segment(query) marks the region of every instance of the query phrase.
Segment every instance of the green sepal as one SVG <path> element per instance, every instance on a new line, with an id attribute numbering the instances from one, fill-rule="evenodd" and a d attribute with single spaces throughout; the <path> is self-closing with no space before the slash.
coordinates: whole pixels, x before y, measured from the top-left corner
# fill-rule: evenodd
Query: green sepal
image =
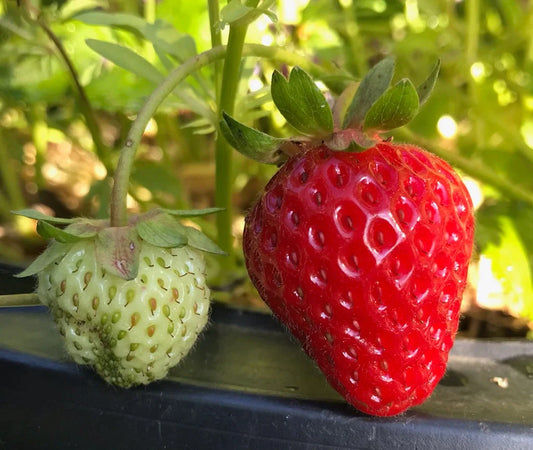
<path id="1" fill-rule="evenodd" d="M 59 218 L 47 215 L 36 210 L 30 209 L 22 209 L 24 210 L 12 211 L 10 213 L 32 219 L 45 221 L 49 223 L 64 224 L 69 224 L 73 223 L 79 219 L 73 218 L 69 219 L 65 218 Z"/>
<path id="2" fill-rule="evenodd" d="M 295 67 L 291 70 L 288 81 L 278 70 L 273 72 L 271 84 L 271 92 L 272 98 L 276 106 L 287 121 L 291 125 L 303 134 L 315 136 L 321 136 L 329 134 L 333 131 L 333 119 L 331 110 L 324 95 L 306 72 L 299 67 Z"/>
<path id="3" fill-rule="evenodd" d="M 388 57 L 376 64 L 366 75 L 362 80 L 349 106 L 348 106 L 346 115 L 343 122 L 343 128 L 361 128 L 367 114 L 373 105 L 389 87 L 394 73 L 395 63 L 395 58 Z"/>
<path id="4" fill-rule="evenodd" d="M 97 233 L 95 241 L 95 248 L 96 258 L 99 265 L 108 272 L 121 278 L 127 280 L 133 279 L 137 276 L 139 263 L 139 257 L 141 242 L 135 228 L 130 226 L 112 227 L 102 229 Z"/>
<path id="5" fill-rule="evenodd" d="M 82 236 L 66 231 L 51 224 L 43 220 L 39 220 L 37 223 L 36 230 L 39 235 L 46 239 L 54 239 L 59 242 L 64 243 L 73 243 L 78 242 L 87 238 Z"/>
<path id="6" fill-rule="evenodd" d="M 178 223 L 179 227 L 181 228 L 187 239 L 187 245 L 197 249 L 203 251 L 210 253 L 222 255 L 226 255 L 226 253 L 221 249 L 210 239 L 201 231 L 193 227 L 183 225 L 180 223 Z"/>
<path id="7" fill-rule="evenodd" d="M 52 242 L 26 269 L 19 273 L 14 276 L 20 278 L 31 276 L 39 273 L 44 270 L 49 266 L 54 263 L 65 255 L 70 245 L 57 242 Z"/>
<path id="8" fill-rule="evenodd" d="M 418 86 L 417 91 L 418 96 L 419 100 L 419 105 L 422 106 L 426 102 L 430 95 L 436 83 L 440 70 L 441 63 L 439 59 L 437 61 L 428 77 L 423 83 Z"/>
<path id="9" fill-rule="evenodd" d="M 231 146 L 244 155 L 259 162 L 269 164 L 278 164 L 287 158 L 280 150 L 281 145 L 286 141 L 283 139 L 274 137 L 262 132 L 249 127 L 237 121 L 223 111 L 220 123 L 220 129 L 225 138 Z"/>
<path id="10" fill-rule="evenodd" d="M 215 207 L 210 208 L 201 209 L 185 210 L 177 210 L 162 208 L 158 209 L 161 211 L 176 217 L 197 217 L 216 213 L 221 212 L 225 210 L 225 208 Z"/>
<path id="11" fill-rule="evenodd" d="M 168 248 L 175 248 L 187 245 L 203 251 L 218 254 L 226 254 L 219 247 L 204 234 L 195 228 L 183 225 L 179 220 L 170 213 L 160 209 L 158 212 L 140 219 L 136 224 L 135 228 L 140 238 L 148 243 L 157 247 Z M 214 210 L 219 210 L 219 208 L 211 208 Z"/>
<path id="12" fill-rule="evenodd" d="M 412 82 L 408 79 L 402 79 L 396 84 L 388 89 L 372 106 L 365 116 L 363 130 L 368 130 L 385 131 L 394 129 L 406 124 L 414 118 L 418 112 L 419 106 L 419 99 L 417 91 Z"/>
<path id="13" fill-rule="evenodd" d="M 178 221 L 168 213 L 160 213 L 145 220 L 140 220 L 136 225 L 136 229 L 139 236 L 148 243 L 157 247 L 168 248 L 184 247 L 187 243 L 187 238 L 182 229 Z"/>

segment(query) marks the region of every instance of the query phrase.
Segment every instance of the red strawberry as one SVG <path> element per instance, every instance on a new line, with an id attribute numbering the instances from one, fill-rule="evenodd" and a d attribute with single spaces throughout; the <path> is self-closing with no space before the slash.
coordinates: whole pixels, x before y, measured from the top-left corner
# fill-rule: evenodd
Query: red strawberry
<path id="1" fill-rule="evenodd" d="M 394 415 L 422 402 L 429 396 L 443 375 L 458 324 L 461 295 L 464 289 L 473 240 L 474 224 L 470 197 L 462 181 L 445 161 L 414 146 L 382 142 L 361 153 L 335 152 L 324 146 L 318 146 L 290 159 L 270 181 L 260 199 L 247 218 L 244 233 L 244 251 L 249 274 L 261 296 L 272 310 L 298 339 L 309 356 L 314 359 L 329 381 L 353 406 L 366 413 L 382 416 Z"/>
<path id="2" fill-rule="evenodd" d="M 434 85 L 439 68 L 438 64 L 424 83 L 417 88 L 406 78 L 389 88 L 395 62 L 388 58 L 376 65 L 362 81 L 356 93 L 350 85 L 338 99 L 332 113 L 322 93 L 302 69 L 293 69 L 288 80 L 275 71 L 272 80 L 272 99 L 289 123 L 306 136 L 291 140 L 273 137 L 249 128 L 224 114 L 220 129 L 236 149 L 259 161 L 278 164 L 283 162 L 283 152 L 292 155 L 267 185 L 263 194 L 246 219 L 243 244 L 248 273 L 261 296 L 319 366 L 332 386 L 351 404 L 365 413 L 382 416 L 394 415 L 422 402 L 429 396 L 443 375 L 458 326 L 460 305 L 473 244 L 474 224 L 471 199 L 462 181 L 448 164 L 436 156 L 412 145 L 381 141 L 379 133 L 405 124 L 414 116 Z"/>

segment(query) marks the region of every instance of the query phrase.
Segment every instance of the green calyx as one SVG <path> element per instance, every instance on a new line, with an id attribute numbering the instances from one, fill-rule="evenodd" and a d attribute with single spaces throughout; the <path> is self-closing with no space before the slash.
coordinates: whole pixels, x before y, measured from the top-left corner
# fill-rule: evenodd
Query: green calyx
<path id="1" fill-rule="evenodd" d="M 161 248 L 176 248 L 188 245 L 199 250 L 216 254 L 225 254 L 215 243 L 199 230 L 181 223 L 180 218 L 193 217 L 220 212 L 221 208 L 209 208 L 200 210 L 183 210 L 157 209 L 138 216 L 132 216 L 128 225 L 120 227 L 111 227 L 108 220 L 92 220 L 83 218 L 65 219 L 51 217 L 34 210 L 13 211 L 14 214 L 37 220 L 37 232 L 45 238 L 52 240 L 51 245 L 28 266 L 18 277 L 32 276 L 40 272 L 63 257 L 71 244 L 85 240 L 88 245 L 94 245 L 97 260 L 104 270 L 126 280 L 134 279 L 137 275 L 140 249 L 144 243 Z"/>
<path id="2" fill-rule="evenodd" d="M 305 148 L 323 143 L 335 150 L 347 150 L 370 147 L 380 140 L 380 134 L 405 125 L 414 118 L 429 96 L 436 82 L 440 68 L 440 61 L 438 61 L 425 81 L 417 87 L 408 79 L 404 78 L 391 86 L 395 63 L 394 58 L 385 58 L 371 69 L 358 85 L 354 83 L 349 84 L 337 99 L 332 110 L 323 94 L 311 78 L 300 67 L 293 67 L 288 79 L 276 71 L 272 74 L 271 93 L 273 101 L 289 124 L 304 136 L 286 139 L 273 137 L 245 125 L 224 113 L 220 125 L 221 132 L 234 148 L 245 155 L 260 162 L 279 165 L 298 148 Z"/>

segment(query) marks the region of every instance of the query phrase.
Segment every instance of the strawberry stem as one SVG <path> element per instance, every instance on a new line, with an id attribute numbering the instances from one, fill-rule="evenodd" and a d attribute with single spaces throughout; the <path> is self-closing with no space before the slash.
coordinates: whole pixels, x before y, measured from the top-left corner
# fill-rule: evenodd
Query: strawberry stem
<path id="1" fill-rule="evenodd" d="M 176 86 L 188 76 L 197 70 L 224 57 L 226 53 L 226 46 L 219 46 L 194 56 L 172 71 L 154 91 L 140 110 L 127 135 L 121 151 L 114 178 L 111 203 L 111 226 L 126 226 L 128 221 L 127 210 L 127 199 L 129 180 L 137 149 L 139 145 L 144 131 L 150 119 L 164 99 L 174 90 Z M 311 62 L 308 57 L 291 52 L 281 48 L 271 47 L 258 44 L 244 44 L 242 51 L 242 56 L 251 56 L 262 57 L 293 65 L 297 65 L 319 77 L 325 75 L 329 72 Z"/>
<path id="2" fill-rule="evenodd" d="M 228 255 L 228 263 L 233 264 L 232 207 L 232 185 L 233 181 L 232 172 L 233 161 L 232 154 L 232 149 L 228 142 L 220 136 L 216 141 L 215 154 L 216 167 L 215 182 L 216 186 L 215 193 L 215 205 L 225 209 L 216 216 L 218 236 L 218 244 Z M 242 53 L 248 25 L 231 25 L 228 39 L 227 50 L 222 77 L 222 87 L 218 107 L 218 118 L 222 118 L 222 111 L 233 115 L 235 100 L 240 79 Z"/>

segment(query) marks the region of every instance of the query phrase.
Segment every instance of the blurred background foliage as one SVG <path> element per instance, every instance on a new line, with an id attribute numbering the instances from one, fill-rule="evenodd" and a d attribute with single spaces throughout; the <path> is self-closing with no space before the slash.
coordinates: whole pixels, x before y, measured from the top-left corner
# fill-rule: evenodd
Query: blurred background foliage
<path id="1" fill-rule="evenodd" d="M 438 57 L 443 67 L 433 95 L 410 126 L 393 133 L 395 139 L 417 143 L 449 160 L 464 177 L 477 209 L 476 248 L 464 303 L 463 333 L 472 336 L 527 335 L 533 320 L 533 56 L 533 3 L 528 0 L 277 0 L 270 14 L 262 15 L 249 27 L 247 42 L 279 46 L 305 56 L 342 80 L 359 79 L 379 59 L 393 54 L 397 59 L 397 74 L 421 82 Z M 53 215 L 104 217 L 108 215 L 110 182 L 122 142 L 137 111 L 163 76 L 186 59 L 211 47 L 207 2 L 107 0 L 0 0 L 0 260 L 23 266 L 46 245 L 35 233 L 33 221 L 11 215 L 10 210 L 32 207 Z M 200 208 L 214 205 L 214 144 L 216 119 L 213 68 L 208 67 L 186 81 L 166 100 L 146 129 L 133 175 L 128 203 L 132 211 L 143 211 L 155 206 L 174 208 Z M 242 79 L 235 110 L 237 118 L 275 135 L 289 135 L 293 133 L 274 108 L 268 93 L 268 81 L 274 68 L 284 71 L 288 68 L 249 57 L 242 66 Z M 239 238 L 245 213 L 273 171 L 236 155 L 235 170 L 231 177 L 236 211 L 234 233 Z M 231 296 L 256 307 L 258 300 L 237 290 Z M 214 235 L 214 223 L 204 219 L 200 224 L 206 233 Z"/>

